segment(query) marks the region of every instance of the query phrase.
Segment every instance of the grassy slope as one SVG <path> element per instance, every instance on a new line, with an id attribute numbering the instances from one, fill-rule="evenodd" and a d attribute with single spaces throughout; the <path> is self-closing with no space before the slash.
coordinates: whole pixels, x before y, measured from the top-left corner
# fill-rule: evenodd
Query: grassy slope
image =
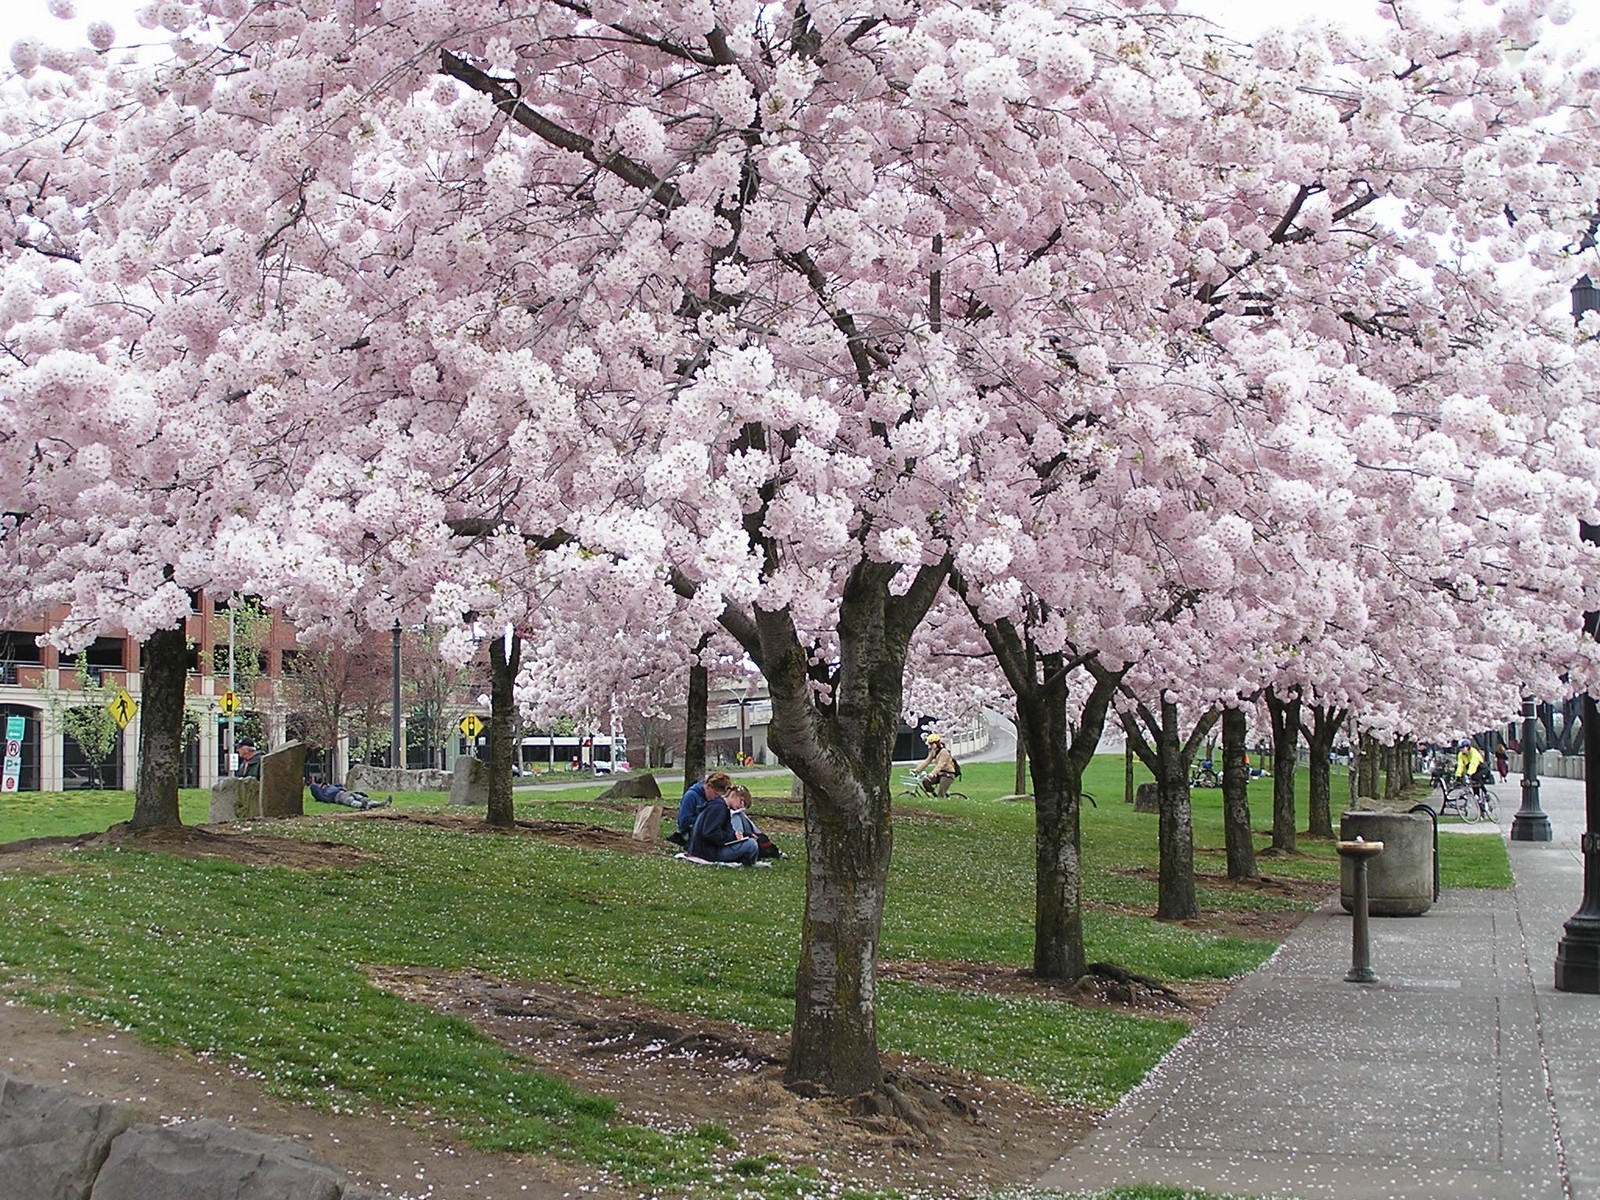
<path id="1" fill-rule="evenodd" d="M 550 980 L 779 1031 L 788 1027 L 804 877 L 792 860 L 766 872 L 688 872 L 670 859 L 584 851 L 527 839 L 482 838 L 373 820 L 329 826 L 272 825 L 271 833 L 348 840 L 378 855 L 366 868 L 305 873 L 114 851 L 76 853 L 66 874 L 0 874 L 0 984 L 39 1003 L 114 1022 L 152 1041 L 178 1043 L 261 1072 L 282 1095 L 329 1107 L 370 1106 L 444 1119 L 480 1145 L 575 1156 L 649 1188 L 786 1196 L 805 1186 L 786 1174 L 765 1178 L 758 1193 L 716 1166 L 716 1137 L 668 1139 L 645 1130 L 613 1130 L 610 1106 L 524 1071 L 462 1024 L 379 992 L 366 982 L 361 964 L 473 969 L 495 977 Z M 884 934 L 885 957 L 1026 964 L 1031 960 L 1032 816 L 1029 806 L 992 801 L 1011 787 L 1009 764 L 971 764 L 962 781 L 974 800 L 914 802 L 935 816 L 901 815 Z M 1050 1002 L 962 994 L 891 981 L 881 986 L 880 1031 L 883 1047 L 1012 1079 L 1072 1102 L 1107 1106 L 1134 1084 L 1184 1032 L 1181 1025 L 1088 1012 Z M 1121 759 L 1101 758 L 1088 781 L 1101 804 L 1084 812 L 1088 956 L 1168 979 L 1222 978 L 1250 970 L 1272 952 L 1271 942 L 1215 937 L 1127 912 L 1154 909 L 1154 883 L 1131 872 L 1155 867 L 1154 818 L 1121 805 Z M 0 806 L 0 841 L 104 828 L 132 812 L 128 793 L 9 797 Z M 1505 886 L 1509 879 L 1499 838 L 1446 838 L 1446 886 Z M 629 815 L 587 804 L 588 792 L 519 792 L 518 816 L 622 826 Z M 1331 845 L 1308 843 L 1304 857 L 1262 862 L 1268 873 L 1334 881 L 1338 871 Z M 1221 847 L 1218 793 L 1196 792 L 1195 827 L 1201 850 Z M 1273 895 L 1201 887 L 1203 908 L 1282 907 Z M 207 798 L 185 792 L 183 819 L 204 821 Z M 1266 780 L 1251 787 L 1259 827 L 1270 799 Z M 398 796 L 399 808 L 437 805 L 439 796 Z M 1201 855 L 1202 873 L 1221 873 L 1221 857 Z M 757 794 L 787 790 L 782 783 L 754 781 Z"/>

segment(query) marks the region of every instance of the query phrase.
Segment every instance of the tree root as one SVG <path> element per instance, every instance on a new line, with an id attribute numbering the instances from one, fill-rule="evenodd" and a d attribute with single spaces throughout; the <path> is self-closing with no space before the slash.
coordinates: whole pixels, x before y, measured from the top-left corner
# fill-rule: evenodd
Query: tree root
<path id="1" fill-rule="evenodd" d="M 1086 972 L 1068 990 L 1070 994 L 1098 996 L 1113 1002 L 1135 1005 L 1149 1002 L 1152 996 L 1167 1004 L 1191 1012 L 1193 1007 L 1179 994 L 1159 981 L 1105 962 L 1087 964 Z"/>
<path id="2" fill-rule="evenodd" d="M 938 1126 L 941 1118 L 972 1119 L 972 1108 L 957 1096 L 943 1093 L 915 1079 L 889 1074 L 874 1088 L 845 1099 L 846 1111 L 866 1127 L 904 1141 L 910 1146 L 938 1146 L 941 1142 Z"/>

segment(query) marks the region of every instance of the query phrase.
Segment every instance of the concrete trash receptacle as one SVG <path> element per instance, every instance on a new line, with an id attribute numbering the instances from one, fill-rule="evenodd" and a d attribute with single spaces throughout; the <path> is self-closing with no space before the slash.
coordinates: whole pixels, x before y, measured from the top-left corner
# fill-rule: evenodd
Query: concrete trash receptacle
<path id="1" fill-rule="evenodd" d="M 1414 916 L 1426 912 L 1433 904 L 1434 868 L 1433 821 L 1424 813 L 1407 813 L 1350 811 L 1341 816 L 1340 839 L 1346 841 L 1384 842 L 1385 851 L 1372 857 L 1367 865 L 1369 914 L 1373 916 Z M 1353 910 L 1354 868 L 1352 860 L 1341 858 L 1341 903 L 1346 912 Z"/>

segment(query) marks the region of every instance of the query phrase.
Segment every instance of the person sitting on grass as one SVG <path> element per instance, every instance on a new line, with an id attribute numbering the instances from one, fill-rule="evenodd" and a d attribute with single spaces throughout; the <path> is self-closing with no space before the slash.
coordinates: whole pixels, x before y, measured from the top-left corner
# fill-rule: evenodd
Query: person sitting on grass
<path id="1" fill-rule="evenodd" d="M 734 826 L 733 805 L 743 806 L 738 798 L 724 799 L 724 791 L 708 788 L 706 803 L 695 820 L 689 835 L 687 851 L 690 856 L 710 862 L 752 865 L 759 859 L 759 846 L 755 836 L 741 833 Z"/>
<path id="2" fill-rule="evenodd" d="M 754 822 L 748 811 L 751 798 L 748 788 L 735 784 L 729 789 L 726 799 L 735 832 L 755 839 L 758 847 L 758 856 L 762 858 L 781 858 L 781 853 L 775 844 Z"/>
<path id="3" fill-rule="evenodd" d="M 313 776 L 308 785 L 313 799 L 321 803 L 336 804 L 361 810 L 384 808 L 392 804 L 392 797 L 381 801 L 374 801 L 364 793 L 353 792 L 339 785 L 325 784 Z"/>
<path id="4" fill-rule="evenodd" d="M 669 835 L 668 840 L 686 848 L 695 822 L 709 799 L 714 796 L 721 800 L 733 784 L 731 777 L 724 772 L 712 772 L 704 780 L 698 781 L 687 790 L 682 798 L 677 816 L 675 835 Z"/>

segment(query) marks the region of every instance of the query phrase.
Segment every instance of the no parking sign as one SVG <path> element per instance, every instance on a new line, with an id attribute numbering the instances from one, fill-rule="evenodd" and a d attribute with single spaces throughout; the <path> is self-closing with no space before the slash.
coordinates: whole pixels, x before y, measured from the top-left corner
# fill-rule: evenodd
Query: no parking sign
<path id="1" fill-rule="evenodd" d="M 9 716 L 6 720 L 6 746 L 3 770 L 3 779 L 0 779 L 0 793 L 17 793 L 19 786 L 22 758 L 22 745 L 25 735 L 25 718 L 18 716 Z"/>

